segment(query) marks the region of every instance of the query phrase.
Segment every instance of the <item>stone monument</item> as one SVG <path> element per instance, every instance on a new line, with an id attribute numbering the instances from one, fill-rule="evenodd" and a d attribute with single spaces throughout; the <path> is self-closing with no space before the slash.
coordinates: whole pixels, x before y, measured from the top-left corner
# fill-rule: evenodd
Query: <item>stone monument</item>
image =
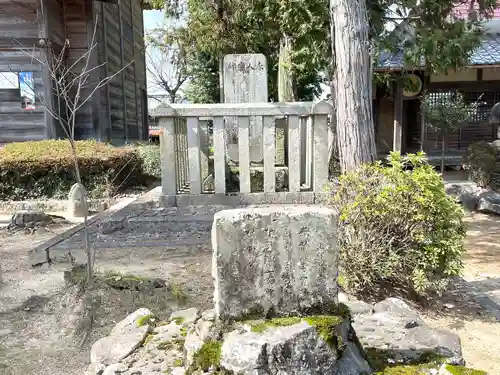
<path id="1" fill-rule="evenodd" d="M 336 236 L 337 216 L 335 211 L 330 208 L 298 206 L 273 206 L 221 211 L 215 215 L 212 231 L 213 261 L 212 275 L 215 283 L 215 309 L 220 319 L 240 319 L 258 310 L 262 317 L 270 316 L 295 316 L 320 311 L 324 312 L 337 305 L 337 263 Z"/>
<path id="2" fill-rule="evenodd" d="M 255 103 L 268 102 L 267 69 L 267 62 L 265 56 L 261 54 L 232 54 L 224 56 L 223 67 L 223 103 Z M 258 117 L 250 118 L 249 136 L 250 150 L 250 160 L 254 163 L 262 163 L 263 158 L 262 141 L 262 133 L 263 129 L 262 118 Z M 237 123 L 236 119 L 227 119 L 226 123 L 227 149 L 228 158 L 237 163 L 239 159 L 236 142 L 238 131 Z"/>

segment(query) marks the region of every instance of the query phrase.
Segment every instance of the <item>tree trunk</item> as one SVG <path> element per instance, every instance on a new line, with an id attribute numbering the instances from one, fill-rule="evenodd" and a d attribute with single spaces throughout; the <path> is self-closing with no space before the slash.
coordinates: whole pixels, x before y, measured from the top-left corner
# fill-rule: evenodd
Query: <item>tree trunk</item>
<path id="1" fill-rule="evenodd" d="M 350 0 L 330 0 L 333 24 L 336 64 L 336 100 L 337 130 L 340 162 L 342 173 L 358 168 L 361 164 L 374 161 L 376 157 L 376 150 L 372 108 L 371 85 L 371 65 L 368 15 L 366 1 Z"/>
<path id="2" fill-rule="evenodd" d="M 335 38 L 334 39 L 335 32 L 334 27 L 333 12 L 330 13 L 331 48 L 332 58 L 330 69 L 330 99 L 332 103 L 332 111 L 329 124 L 328 141 L 329 169 L 329 178 L 333 177 L 336 170 L 335 166 L 339 154 L 338 149 L 337 122 L 336 109 L 336 91 L 335 89 L 337 84 L 336 79 L 336 61 Z"/>
<path id="3" fill-rule="evenodd" d="M 446 140 L 446 133 L 443 132 L 442 135 L 442 142 L 441 147 L 442 145 L 441 160 L 441 174 L 443 175 L 445 167 L 445 158 Z"/>

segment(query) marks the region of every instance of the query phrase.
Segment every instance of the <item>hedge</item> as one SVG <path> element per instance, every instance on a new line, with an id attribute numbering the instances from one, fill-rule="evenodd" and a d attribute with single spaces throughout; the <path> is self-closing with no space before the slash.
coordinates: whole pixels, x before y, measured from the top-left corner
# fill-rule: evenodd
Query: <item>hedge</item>
<path id="1" fill-rule="evenodd" d="M 47 140 L 12 143 L 0 150 L 0 200 L 21 200 L 47 198 L 64 198 L 76 180 L 75 167 L 69 140 Z M 92 140 L 76 142 L 77 158 L 82 181 L 90 195 L 101 195 L 105 193 L 114 193 L 141 183 L 141 161 L 137 152 L 133 147 L 116 147 Z"/>

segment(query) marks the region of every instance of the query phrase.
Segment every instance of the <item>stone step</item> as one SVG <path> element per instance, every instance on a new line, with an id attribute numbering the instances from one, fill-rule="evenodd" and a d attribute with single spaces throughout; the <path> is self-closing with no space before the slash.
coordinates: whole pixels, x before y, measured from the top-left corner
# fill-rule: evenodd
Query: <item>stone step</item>
<path id="1" fill-rule="evenodd" d="M 99 243 L 96 253 L 96 263 L 104 261 L 111 261 L 130 258 L 130 259 L 139 258 L 148 260 L 167 257 L 171 261 L 178 259 L 184 259 L 192 257 L 198 257 L 204 253 L 212 254 L 212 247 L 210 242 L 200 243 L 176 243 L 166 244 L 161 242 L 147 241 L 142 240 L 132 243 Z M 68 247 L 56 246 L 51 248 L 48 253 L 48 257 L 51 263 L 69 263 L 68 254 L 69 249 L 77 264 L 84 264 L 87 260 L 86 253 L 82 242 L 74 246 Z M 44 261 L 37 264 L 46 263 Z"/>

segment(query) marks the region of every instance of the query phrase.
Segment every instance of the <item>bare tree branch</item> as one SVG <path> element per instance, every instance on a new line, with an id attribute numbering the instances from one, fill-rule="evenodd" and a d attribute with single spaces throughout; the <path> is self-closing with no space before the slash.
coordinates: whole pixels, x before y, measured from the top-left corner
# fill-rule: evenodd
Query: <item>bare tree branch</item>
<path id="1" fill-rule="evenodd" d="M 56 51 L 48 40 L 40 39 L 40 47 L 27 48 L 18 41 L 14 39 L 21 51 L 46 70 L 52 82 L 52 100 L 38 93 L 34 84 L 26 83 L 35 96 L 36 100 L 41 103 L 47 113 L 59 124 L 67 138 L 71 148 L 77 184 L 82 184 L 79 162 L 75 138 L 75 131 L 77 116 L 83 108 L 92 98 L 97 91 L 107 85 L 111 80 L 122 72 L 133 63 L 133 60 L 111 75 L 100 79 L 98 72 L 106 63 L 94 65 L 92 59 L 97 47 L 96 37 L 98 24 L 98 19 L 96 16 L 88 50 L 70 64 L 67 57 L 70 46 L 69 39 L 65 41 L 60 51 Z M 89 234 L 87 222 L 87 212 L 84 217 L 84 237 L 87 260 L 87 282 L 92 283 L 95 258 L 95 245 L 90 244 Z M 10 66 L 9 68 L 13 73 L 14 71 Z"/>
<path id="2" fill-rule="evenodd" d="M 158 88 L 167 92 L 169 96 L 170 102 L 177 102 L 182 91 L 182 85 L 186 82 L 189 77 L 187 66 L 187 57 L 184 49 L 183 44 L 175 43 L 167 35 L 169 30 L 157 29 L 147 35 L 147 48 L 146 52 L 147 64 L 147 70 L 154 85 Z"/>

